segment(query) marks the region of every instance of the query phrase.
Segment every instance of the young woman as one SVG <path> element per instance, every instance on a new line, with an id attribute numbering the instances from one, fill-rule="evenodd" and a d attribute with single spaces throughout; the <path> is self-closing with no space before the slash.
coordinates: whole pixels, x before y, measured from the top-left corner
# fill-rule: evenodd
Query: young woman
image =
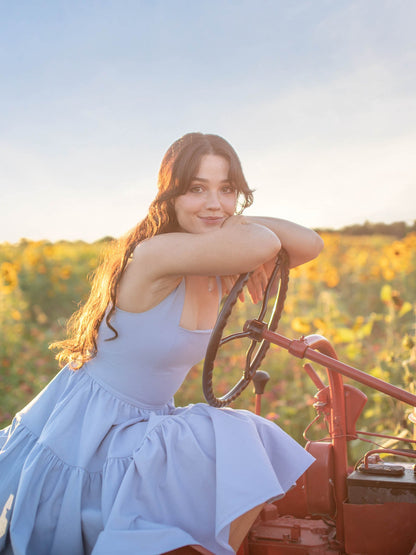
<path id="1" fill-rule="evenodd" d="M 238 157 L 230 145 L 219 136 L 190 133 L 175 142 L 166 153 L 159 172 L 158 193 L 145 219 L 117 244 L 96 273 L 89 300 L 70 320 L 68 338 L 54 345 L 60 349 L 58 359 L 67 366 L 0 434 L 0 552 L 24 554 L 160 554 L 191 545 L 218 555 L 235 552 L 264 503 L 283 495 L 314 460 L 275 424 L 246 411 L 213 408 L 202 403 L 176 409 L 172 400 L 190 368 L 203 358 L 222 295 L 236 274 L 254 270 L 249 289 L 255 302 L 262 294 L 270 263 L 283 245 L 288 252 L 292 267 L 318 256 L 323 242 L 313 231 L 284 220 L 236 215 L 252 202 L 252 194 L 245 180 Z"/>

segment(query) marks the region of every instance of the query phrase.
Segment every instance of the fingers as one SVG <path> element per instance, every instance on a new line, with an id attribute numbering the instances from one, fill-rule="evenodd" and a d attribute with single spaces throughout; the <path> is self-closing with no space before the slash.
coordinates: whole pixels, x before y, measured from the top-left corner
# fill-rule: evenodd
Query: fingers
<path id="1" fill-rule="evenodd" d="M 259 301 L 263 299 L 264 294 L 269 278 L 267 270 L 265 266 L 261 265 L 253 271 L 247 283 L 247 289 L 253 303 L 257 304 Z M 237 275 L 229 275 L 227 276 L 222 276 L 223 294 L 228 294 L 231 290 L 239 276 Z M 245 302 L 244 290 L 243 289 L 239 295 L 240 302 Z"/>
<path id="2" fill-rule="evenodd" d="M 253 303 L 257 304 L 263 297 L 265 289 L 267 285 L 268 280 L 268 276 L 263 265 L 258 268 L 254 270 L 248 282 L 248 290 L 253 302 Z"/>
<path id="3" fill-rule="evenodd" d="M 224 289 L 224 293 L 228 294 L 231 290 L 235 282 L 235 280 L 234 276 L 223 276 L 222 279 Z"/>
<path id="4" fill-rule="evenodd" d="M 223 295 L 224 294 L 229 294 L 229 293 L 233 287 L 239 276 L 237 275 L 229 275 L 227 276 L 222 276 Z M 242 290 L 239 296 L 240 301 L 243 302 L 245 301 L 244 291 Z"/>

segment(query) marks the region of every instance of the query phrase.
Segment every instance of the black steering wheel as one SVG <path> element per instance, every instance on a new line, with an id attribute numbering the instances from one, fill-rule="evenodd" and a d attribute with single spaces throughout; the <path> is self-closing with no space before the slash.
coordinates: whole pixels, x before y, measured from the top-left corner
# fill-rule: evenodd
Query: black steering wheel
<path id="1" fill-rule="evenodd" d="M 217 398 L 213 390 L 213 373 L 215 360 L 219 347 L 233 340 L 253 336 L 252 330 L 245 331 L 222 337 L 225 326 L 239 296 L 250 277 L 251 273 L 240 275 L 225 301 L 212 332 L 206 353 L 203 370 L 203 390 L 206 401 L 212 406 L 223 407 L 228 405 L 239 396 L 248 385 L 262 362 L 269 347 L 269 342 L 260 338 L 252 338 L 251 344 L 246 354 L 245 368 L 242 377 L 233 388 L 221 397 Z M 273 285 L 276 284 L 278 288 L 269 321 L 266 325 L 268 330 L 275 331 L 282 313 L 287 291 L 289 279 L 289 257 L 285 250 L 281 249 L 277 257 L 276 262 L 265 290 L 262 306 L 257 320 L 262 322 L 266 312 Z"/>

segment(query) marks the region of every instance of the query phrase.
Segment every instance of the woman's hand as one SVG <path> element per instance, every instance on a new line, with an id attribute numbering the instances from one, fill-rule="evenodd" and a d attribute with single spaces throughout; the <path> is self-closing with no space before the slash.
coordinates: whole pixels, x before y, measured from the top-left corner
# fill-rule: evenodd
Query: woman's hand
<path id="1" fill-rule="evenodd" d="M 223 296 L 228 295 L 233 287 L 239 276 L 238 274 L 234 274 L 236 275 L 231 275 L 221 276 L 222 290 L 222 292 Z M 239 296 L 240 302 L 244 302 L 245 298 L 244 296 L 244 292 L 242 291 Z"/>
<path id="2" fill-rule="evenodd" d="M 275 260 L 270 261 L 265 263 L 256 268 L 251 274 L 247 283 L 247 289 L 253 303 L 256 304 L 263 299 L 265 289 L 274 266 Z M 227 276 L 222 276 L 222 287 L 224 295 L 229 294 L 239 276 L 237 275 L 229 275 Z M 244 290 L 238 295 L 241 302 L 245 302 Z"/>
<path id="3" fill-rule="evenodd" d="M 264 265 L 261 265 L 253 271 L 247 283 L 247 288 L 250 296 L 253 303 L 256 304 L 263 299 L 265 289 L 267 285 L 268 280 L 268 276 Z"/>

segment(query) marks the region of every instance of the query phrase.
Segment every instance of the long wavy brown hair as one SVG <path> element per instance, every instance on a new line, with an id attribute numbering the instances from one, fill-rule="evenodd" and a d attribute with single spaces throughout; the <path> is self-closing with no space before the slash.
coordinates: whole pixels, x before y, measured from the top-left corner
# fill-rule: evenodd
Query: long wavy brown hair
<path id="1" fill-rule="evenodd" d="M 229 178 L 238 191 L 238 214 L 252 204 L 253 197 L 243 174 L 240 161 L 232 146 L 220 136 L 200 133 L 188 133 L 173 143 L 166 153 L 162 161 L 158 176 L 158 194 L 149 207 L 148 213 L 144 219 L 124 236 L 113 242 L 107 250 L 101 263 L 93 275 L 91 291 L 87 301 L 70 318 L 67 325 L 67 339 L 50 344 L 50 349 L 60 349 L 56 357 L 62 366 L 68 363 L 73 370 L 79 369 L 85 362 L 94 357 L 97 351 L 97 334 L 104 317 L 107 324 L 114 334 L 110 341 L 118 336 L 117 330 L 111 325 L 111 318 L 115 310 L 118 287 L 121 277 L 136 246 L 145 239 L 155 235 L 177 231 L 178 226 L 173 199 L 187 192 L 192 179 L 196 175 L 202 156 L 212 154 L 224 157 L 230 164 Z"/>

